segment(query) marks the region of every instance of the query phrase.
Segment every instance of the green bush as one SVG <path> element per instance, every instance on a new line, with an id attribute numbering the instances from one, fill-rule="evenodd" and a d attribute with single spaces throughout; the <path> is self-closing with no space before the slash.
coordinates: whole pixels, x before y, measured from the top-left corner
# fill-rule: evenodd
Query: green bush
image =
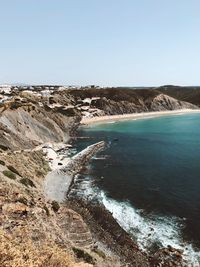
<path id="1" fill-rule="evenodd" d="M 44 171 L 43 173 L 41 170 L 37 170 L 36 173 L 37 177 L 40 176 L 40 177 L 43 176 Z"/>
<path id="2" fill-rule="evenodd" d="M 2 149 L 4 151 L 8 150 L 8 147 L 1 144 L 0 145 L 0 149 Z"/>
<path id="3" fill-rule="evenodd" d="M 22 178 L 20 181 L 22 184 L 28 187 L 30 186 L 31 187 L 36 187 L 32 180 L 31 180 L 27 178 Z"/>
<path id="4" fill-rule="evenodd" d="M 97 248 L 94 248 L 92 251 L 99 255 L 100 258 L 101 256 L 104 260 L 106 257 L 105 253 Z"/>
<path id="5" fill-rule="evenodd" d="M 51 206 L 52 204 L 52 210 L 53 208 L 54 212 L 57 212 L 59 210 L 60 206 L 58 202 L 56 201 L 52 201 Z"/>
<path id="6" fill-rule="evenodd" d="M 49 210 L 45 204 L 44 209 L 46 213 L 48 217 L 49 215 L 50 217 L 50 213 Z"/>
<path id="7" fill-rule="evenodd" d="M 74 247 L 72 248 L 74 253 L 78 259 L 82 259 L 86 262 L 90 264 L 95 264 L 95 261 L 91 255 L 85 251 L 79 248 L 76 248 Z"/>
<path id="8" fill-rule="evenodd" d="M 3 173 L 5 176 L 11 179 L 15 180 L 16 178 L 16 174 L 9 170 L 4 170 Z"/>
<path id="9" fill-rule="evenodd" d="M 16 168 L 10 165 L 8 165 L 7 168 L 14 173 L 20 176 L 22 175 L 18 174 L 20 173 L 15 169 Z"/>
<path id="10" fill-rule="evenodd" d="M 5 165 L 5 162 L 2 160 L 0 160 L 0 165 Z"/>
<path id="11" fill-rule="evenodd" d="M 21 197 L 17 199 L 17 202 L 23 203 L 24 205 L 28 205 L 28 201 L 25 197 Z"/>

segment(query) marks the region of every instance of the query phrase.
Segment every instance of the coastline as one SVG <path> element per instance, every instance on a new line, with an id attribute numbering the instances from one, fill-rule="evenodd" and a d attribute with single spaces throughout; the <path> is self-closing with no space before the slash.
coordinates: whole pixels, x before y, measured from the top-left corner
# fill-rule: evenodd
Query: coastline
<path id="1" fill-rule="evenodd" d="M 100 142 L 90 146 L 86 148 L 77 154 L 75 154 L 72 158 L 63 156 L 58 154 L 59 149 L 69 149 L 70 144 L 58 143 L 49 143 L 43 144 L 43 151 L 45 152 L 47 161 L 49 159 L 49 163 L 51 170 L 46 177 L 44 183 L 44 190 L 47 196 L 52 199 L 62 202 L 66 196 L 69 192 L 75 176 L 80 170 L 84 165 L 86 165 L 91 157 L 91 154 L 95 154 L 101 147 L 104 142 Z M 82 120 L 80 122 L 79 127 L 86 125 L 92 125 L 112 122 L 129 120 L 133 120 L 151 118 L 172 115 L 178 115 L 194 113 L 200 113 L 200 109 L 190 110 L 192 109 L 180 109 L 182 110 L 164 111 L 158 111 L 126 114 L 110 115 L 86 118 L 88 117 L 82 117 Z M 99 143 L 101 144 L 99 149 Z"/>
<path id="2" fill-rule="evenodd" d="M 103 251 L 103 255 L 107 253 L 113 257 L 114 266 L 119 267 L 121 266 L 121 262 L 126 262 L 129 266 L 133 266 L 139 262 L 141 267 L 148 267 L 150 259 L 148 253 L 139 249 L 138 244 L 132 238 L 119 224 L 110 212 L 110 211 L 105 208 L 102 203 L 93 203 L 77 197 L 73 197 L 69 195 L 71 188 L 74 184 L 74 179 L 89 162 L 92 157 L 93 156 L 100 151 L 105 148 L 106 144 L 103 140 L 88 146 L 70 159 L 61 167 L 54 168 L 59 158 L 56 152 L 49 154 L 55 162 L 51 165 L 52 169 L 45 178 L 43 186 L 44 192 L 48 200 L 58 202 L 59 204 L 63 204 L 68 208 L 73 210 L 82 216 L 93 237 L 95 244 L 99 251 Z"/>
<path id="3" fill-rule="evenodd" d="M 113 123 L 119 121 L 124 121 L 134 119 L 132 120 L 142 119 L 153 118 L 165 116 L 175 115 L 196 114 L 194 113 L 199 114 L 200 113 L 200 109 L 193 110 L 189 109 L 184 109 L 180 110 L 167 111 L 155 112 L 148 112 L 133 114 L 116 115 L 104 116 L 89 118 L 83 118 L 80 124 L 80 126 L 90 126 L 107 123 Z M 195 253 L 199 253 L 192 248 L 192 245 L 190 249 L 190 243 L 187 248 L 177 247 L 172 245 L 173 249 L 178 256 L 183 260 L 184 264 L 189 264 L 187 265 L 179 265 L 182 266 L 189 266 L 194 262 L 194 264 L 199 264 L 195 262 L 197 262 Z M 126 229 L 120 223 L 116 216 L 113 216 L 113 211 L 109 210 L 109 208 L 105 206 L 105 205 L 101 203 L 102 205 L 105 209 L 105 214 L 107 212 L 111 214 L 115 221 L 115 223 L 119 224 L 120 228 L 124 230 Z M 85 210 L 82 211 L 81 208 L 76 210 L 86 219 L 87 223 L 90 224 L 91 219 L 89 219 L 85 216 L 84 215 Z M 143 249 L 140 247 L 139 249 L 144 252 L 144 251 L 148 254 L 147 255 L 151 257 L 151 252 Z M 163 249 L 164 253 L 166 249 L 167 254 L 170 251 L 167 251 L 168 247 L 167 246 L 162 248 Z M 88 201 L 88 206 L 85 203 L 85 205 L 90 208 L 91 203 L 92 202 Z M 78 204 L 82 207 L 83 205 L 80 200 Z M 76 209 L 76 205 L 75 204 L 71 206 L 75 209 Z M 96 211 L 91 212 L 91 214 L 96 213 Z M 137 247 L 139 243 L 136 241 Z M 114 223 L 110 221 L 110 224 Z M 103 225 L 102 222 L 99 224 Z M 132 237 L 134 241 L 134 237 L 132 236 Z M 96 221 L 98 221 L 96 217 Z M 113 234 L 112 232 L 111 230 L 111 234 Z M 188 250 L 190 251 L 188 254 Z M 128 236 L 131 237 L 131 235 Z M 102 213 L 103 215 L 103 210 Z"/>
<path id="4" fill-rule="evenodd" d="M 78 212 L 82 216 L 89 227 L 91 232 L 92 233 L 96 243 L 99 247 L 104 246 L 122 259 L 130 264 L 134 264 L 135 263 L 131 255 L 134 254 L 134 258 L 137 258 L 137 262 L 142 262 L 146 267 L 148 261 L 157 260 L 157 254 L 155 253 L 151 259 L 149 252 L 142 250 L 130 235 L 119 223 L 110 211 L 101 203 L 95 203 L 74 197 L 67 197 L 74 183 L 74 178 L 76 174 L 80 173 L 82 167 L 88 163 L 90 156 L 85 158 L 85 154 L 90 146 L 77 154 L 65 165 L 51 172 L 46 181 L 50 186 L 49 188 L 46 183 L 46 192 L 50 199 L 62 202 L 67 198 L 66 206 Z M 155 112 L 149 112 L 118 115 L 96 117 L 92 118 L 83 118 L 79 125 L 87 125 L 117 121 L 121 121 L 135 119 L 139 119 L 165 116 L 172 115 L 177 115 L 195 113 L 199 113 L 200 110 L 193 110 L 183 109 L 181 110 Z M 173 254 L 181 260 L 183 256 L 181 250 L 173 248 L 171 252 L 169 248 L 161 248 L 157 253 L 161 253 L 161 258 L 164 253 L 169 253 L 170 257 L 173 258 Z M 120 236 L 119 238 L 115 233 L 116 231 Z M 82 162 L 82 157 L 84 154 L 84 159 Z M 116 249 L 112 249 L 114 245 Z M 112 227 L 107 227 L 108 224 Z"/>
<path id="5" fill-rule="evenodd" d="M 111 122 L 122 121 L 134 119 L 144 119 L 148 118 L 164 116 L 171 115 L 177 115 L 193 113 L 199 113 L 200 111 L 200 109 L 178 109 L 180 110 L 161 111 L 144 112 L 140 113 L 121 114 L 117 115 L 108 115 L 96 117 L 83 117 L 81 121 L 80 122 L 80 126 L 96 124 L 99 124 Z"/>

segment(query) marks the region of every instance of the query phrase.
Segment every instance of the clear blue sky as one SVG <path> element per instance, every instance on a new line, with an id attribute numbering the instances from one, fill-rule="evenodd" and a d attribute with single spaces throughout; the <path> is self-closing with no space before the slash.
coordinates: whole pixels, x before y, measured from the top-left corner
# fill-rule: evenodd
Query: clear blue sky
<path id="1" fill-rule="evenodd" d="M 72 84 L 83 85 L 88 84 L 129 86 L 173 84 L 190 85 L 200 85 L 200 0 L 194 0 L 0 0 L 0 83 L 57 84 Z"/>

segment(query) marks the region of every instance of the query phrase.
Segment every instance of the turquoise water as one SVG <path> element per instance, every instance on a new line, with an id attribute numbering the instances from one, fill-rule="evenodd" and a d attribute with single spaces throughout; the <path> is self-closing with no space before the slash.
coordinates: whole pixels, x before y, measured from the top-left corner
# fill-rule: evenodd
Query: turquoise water
<path id="1" fill-rule="evenodd" d="M 160 242 L 164 245 L 168 244 L 187 247 L 186 249 L 194 251 L 200 249 L 200 131 L 200 114 L 187 114 L 183 115 L 177 115 L 112 123 L 101 124 L 80 129 L 79 136 L 89 137 L 77 143 L 79 149 L 100 140 L 106 140 L 108 147 L 102 152 L 92 162 L 88 180 L 92 182 L 92 187 L 96 189 L 96 193 L 99 192 L 106 207 L 111 210 L 118 221 L 128 231 L 133 232 L 144 244 L 144 238 L 148 239 L 146 243 L 147 248 L 152 241 Z M 148 229 L 153 227 L 152 233 Z"/>

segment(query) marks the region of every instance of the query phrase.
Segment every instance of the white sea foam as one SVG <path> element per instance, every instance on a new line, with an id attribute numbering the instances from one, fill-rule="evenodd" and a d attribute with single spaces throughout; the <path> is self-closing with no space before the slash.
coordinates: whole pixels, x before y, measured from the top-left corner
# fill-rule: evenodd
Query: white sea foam
<path id="1" fill-rule="evenodd" d="M 141 215 L 141 211 L 134 209 L 129 203 L 116 201 L 107 197 L 104 192 L 100 192 L 102 202 L 106 208 L 111 212 L 113 216 L 124 230 L 136 237 L 137 242 L 141 249 L 146 250 L 151 247 L 152 243 L 160 243 L 164 247 L 170 245 L 175 248 L 184 250 L 184 257 L 187 261 L 187 267 L 200 267 L 200 251 L 196 252 L 191 244 L 184 243 L 181 239 L 181 226 L 180 221 L 176 218 L 161 217 L 157 217 L 147 218 Z"/>
<path id="2" fill-rule="evenodd" d="M 159 117 L 156 115 L 153 116 L 143 117 L 141 117 L 130 119 L 131 121 L 140 120 L 145 120 Z"/>
<path id="3" fill-rule="evenodd" d="M 142 250 L 147 251 L 154 243 L 158 244 L 162 247 L 166 247 L 169 245 L 175 248 L 180 249 L 184 251 L 184 257 L 187 262 L 187 267 L 200 267 L 200 251 L 195 251 L 192 245 L 187 243 L 184 243 L 181 237 L 181 220 L 175 217 L 151 216 L 144 216 L 141 210 L 137 210 L 127 202 L 120 202 L 110 198 L 106 196 L 105 192 L 102 191 L 95 187 L 90 177 L 84 177 L 83 181 L 79 185 L 77 194 L 81 197 L 91 201 L 98 199 L 105 207 L 105 208 L 111 212 L 114 218 L 124 230 L 128 232 L 137 241 L 138 245 Z"/>
<path id="4" fill-rule="evenodd" d="M 105 123 L 109 124 L 113 124 L 117 122 L 118 121 L 110 121 Z"/>

